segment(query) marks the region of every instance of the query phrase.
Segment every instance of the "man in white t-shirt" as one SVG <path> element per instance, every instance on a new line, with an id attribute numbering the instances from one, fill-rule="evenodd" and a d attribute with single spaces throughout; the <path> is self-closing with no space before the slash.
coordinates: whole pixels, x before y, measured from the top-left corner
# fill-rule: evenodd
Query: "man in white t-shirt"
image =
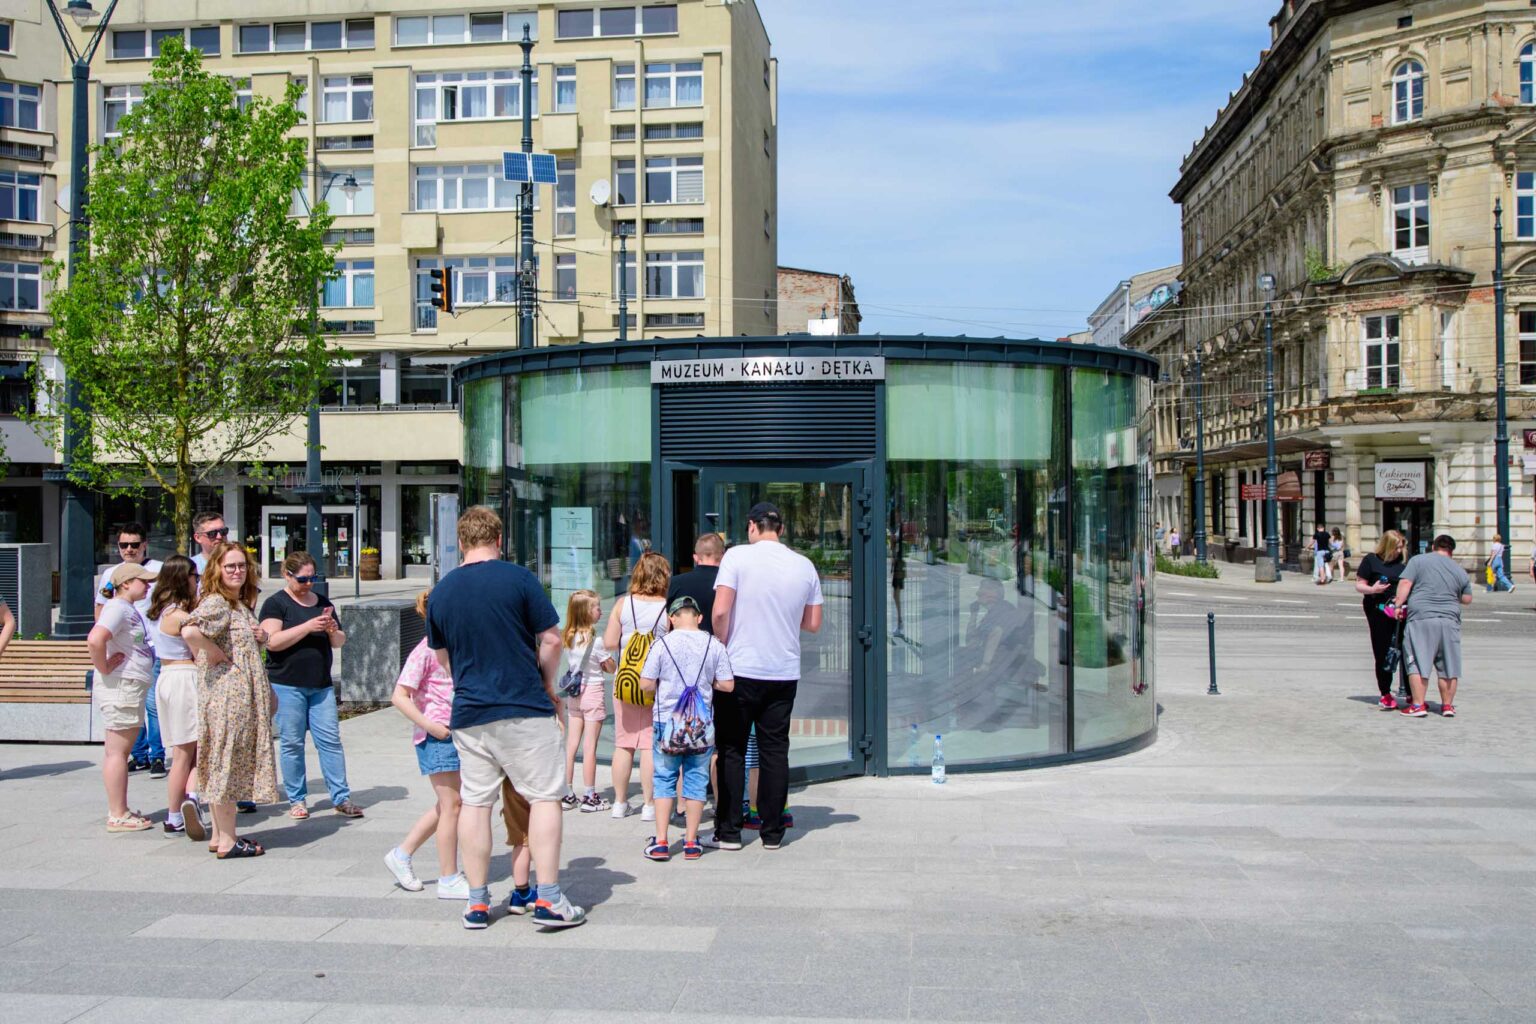
<path id="1" fill-rule="evenodd" d="M 200 575 L 206 567 L 207 559 L 213 547 L 229 538 L 230 531 L 220 514 L 212 512 L 202 512 L 193 518 L 193 538 L 200 549 L 191 556 Z"/>
<path id="2" fill-rule="evenodd" d="M 165 752 L 161 741 L 154 686 L 152 682 L 147 695 L 145 721 L 131 751 L 130 770 L 135 771 L 149 769 L 152 777 L 161 778 L 166 775 Z M 121 562 L 142 565 L 151 573 L 158 573 L 161 567 L 160 561 L 148 558 L 147 549 L 147 529 L 141 524 L 129 521 L 119 529 L 116 543 Z M 109 565 L 97 580 L 94 615 L 98 621 L 109 600 L 103 593 L 117 565 Z M 153 588 L 152 582 L 143 600 L 134 604 L 140 614 L 146 617 Z"/>
<path id="3" fill-rule="evenodd" d="M 716 742 L 719 759 L 715 833 L 704 845 L 729 850 L 740 849 L 745 752 L 749 734 L 755 726 L 759 757 L 758 808 L 762 821 L 760 836 L 764 849 L 779 849 L 784 832 L 783 815 L 788 789 L 789 729 L 800 671 L 800 632 L 818 633 L 822 624 L 823 600 L 819 577 L 811 561 L 779 542 L 784 523 L 779 509 L 770 502 L 759 502 L 748 511 L 747 543 L 726 551 L 716 578 L 712 618 L 714 635 L 725 642 L 736 681 L 734 692 L 716 695 Z"/>

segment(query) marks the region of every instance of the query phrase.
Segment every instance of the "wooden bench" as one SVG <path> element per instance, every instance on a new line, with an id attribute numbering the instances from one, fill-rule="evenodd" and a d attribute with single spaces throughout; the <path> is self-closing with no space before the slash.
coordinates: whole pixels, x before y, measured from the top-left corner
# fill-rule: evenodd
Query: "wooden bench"
<path id="1" fill-rule="evenodd" d="M 0 655 L 0 741 L 79 742 L 99 741 L 101 735 L 86 678 L 92 667 L 86 641 L 55 641 L 13 640 Z"/>

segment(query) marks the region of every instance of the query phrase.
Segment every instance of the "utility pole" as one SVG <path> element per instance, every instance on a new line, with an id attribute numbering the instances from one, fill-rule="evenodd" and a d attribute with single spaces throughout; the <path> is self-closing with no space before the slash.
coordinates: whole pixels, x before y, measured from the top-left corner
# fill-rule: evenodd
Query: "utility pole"
<path id="1" fill-rule="evenodd" d="M 618 280 L 619 284 L 619 333 L 618 340 L 622 342 L 627 341 L 627 230 L 619 229 L 620 254 Z"/>
<path id="2" fill-rule="evenodd" d="M 1505 335 L 1505 288 L 1503 272 L 1502 200 L 1496 199 L 1494 210 L 1494 276 L 1496 367 L 1496 431 L 1495 438 L 1496 480 L 1496 519 L 1498 532 L 1503 542 L 1503 576 L 1510 579 L 1511 547 L 1510 522 L 1511 490 L 1509 476 L 1509 442 L 1506 401 Z"/>
<path id="3" fill-rule="evenodd" d="M 1197 423 L 1196 446 L 1196 479 L 1194 505 L 1196 559 L 1199 564 L 1207 563 L 1207 533 L 1205 507 L 1206 485 L 1204 462 L 1203 428 L 1203 381 L 1201 355 L 1197 345 L 1194 364 L 1195 380 L 1195 398 Z"/>
<path id="4" fill-rule="evenodd" d="M 1274 359 L 1273 350 L 1272 307 L 1275 279 L 1272 274 L 1264 273 L 1259 276 L 1259 286 L 1265 296 L 1264 317 L 1266 425 L 1265 514 L 1266 554 L 1263 560 L 1256 559 L 1255 582 L 1279 582 L 1279 547 L 1277 505 L 1277 467 L 1275 435 Z"/>
<path id="5" fill-rule="evenodd" d="M 533 208 L 534 183 L 530 173 L 529 180 L 523 183 L 519 196 L 519 216 L 520 226 L 518 295 L 519 317 L 519 349 L 535 348 L 535 312 L 537 279 L 534 267 Z M 521 151 L 525 154 L 533 154 L 532 125 L 532 76 L 531 53 L 533 46 L 528 26 L 525 22 L 521 46 L 523 58 L 521 69 L 522 109 L 522 128 Z"/>

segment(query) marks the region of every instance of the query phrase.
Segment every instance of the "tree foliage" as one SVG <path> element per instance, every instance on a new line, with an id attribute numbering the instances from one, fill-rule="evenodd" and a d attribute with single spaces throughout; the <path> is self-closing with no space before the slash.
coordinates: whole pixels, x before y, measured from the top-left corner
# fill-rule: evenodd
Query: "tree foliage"
<path id="1" fill-rule="evenodd" d="M 306 143 L 290 134 L 300 120 L 295 83 L 282 103 L 256 98 L 245 107 L 237 106 L 233 83 L 203 70 L 199 55 L 171 40 L 163 48 L 141 102 L 119 122 L 121 136 L 94 148 L 87 209 L 91 243 L 69 283 L 51 294 L 52 341 L 68 377 L 78 386 L 89 418 L 77 418 L 77 457 L 70 470 L 77 483 L 119 493 L 147 479 L 174 496 L 174 524 L 182 546 L 190 534 L 193 488 L 231 464 L 260 459 L 275 436 L 288 432 L 325 382 L 329 358 L 323 338 L 306 326 L 319 281 L 333 273 L 335 251 L 323 242 L 330 219 L 322 203 L 306 221 L 289 216 L 293 198 L 306 182 Z M 62 409 L 63 387 L 57 382 L 43 382 L 53 410 Z M 57 416 L 46 421 L 57 444 L 62 427 Z M 62 267 L 53 265 L 55 284 L 63 283 Z"/>

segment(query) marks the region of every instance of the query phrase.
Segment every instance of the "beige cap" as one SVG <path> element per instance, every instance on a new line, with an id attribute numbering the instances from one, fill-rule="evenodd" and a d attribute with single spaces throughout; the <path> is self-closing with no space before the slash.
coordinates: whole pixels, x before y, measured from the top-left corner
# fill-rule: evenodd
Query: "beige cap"
<path id="1" fill-rule="evenodd" d="M 110 577 L 110 581 L 114 589 L 123 587 L 129 581 L 135 579 L 142 579 L 153 583 L 157 578 L 157 574 L 147 569 L 141 564 L 124 562 L 114 568 Z"/>

